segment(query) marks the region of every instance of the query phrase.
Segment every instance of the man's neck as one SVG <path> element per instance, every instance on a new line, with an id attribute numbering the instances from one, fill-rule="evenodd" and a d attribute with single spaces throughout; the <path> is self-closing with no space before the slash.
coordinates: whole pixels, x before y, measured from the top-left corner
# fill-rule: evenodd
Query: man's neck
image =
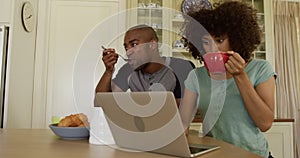
<path id="1" fill-rule="evenodd" d="M 158 58 L 152 62 L 147 63 L 142 70 L 144 72 L 150 74 L 152 74 L 159 71 L 160 70 L 165 66 L 165 59 L 164 57 L 160 57 Z"/>

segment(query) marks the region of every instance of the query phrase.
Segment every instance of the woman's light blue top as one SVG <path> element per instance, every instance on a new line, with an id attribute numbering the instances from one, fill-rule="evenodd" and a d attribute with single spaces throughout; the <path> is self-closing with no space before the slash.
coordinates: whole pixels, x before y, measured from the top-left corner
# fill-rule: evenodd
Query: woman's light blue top
<path id="1" fill-rule="evenodd" d="M 268 143 L 266 139 L 263 134 L 250 117 L 244 104 L 242 98 L 236 85 L 233 78 L 229 78 L 231 79 L 226 80 L 225 102 L 221 113 L 216 123 L 212 129 L 208 134 L 209 135 L 215 138 L 222 140 L 240 147 L 252 152 L 256 153 L 264 157 L 268 157 L 269 149 Z M 211 96 L 211 79 L 208 75 L 205 67 L 201 67 L 195 69 L 190 72 L 185 82 L 186 88 L 198 94 L 198 106 L 202 119 L 203 119 L 208 108 L 210 102 Z M 271 78 L 276 76 L 276 75 L 270 63 L 265 60 L 260 60 L 254 59 L 246 66 L 245 70 L 249 78 L 252 83 L 254 88 L 261 83 Z"/>

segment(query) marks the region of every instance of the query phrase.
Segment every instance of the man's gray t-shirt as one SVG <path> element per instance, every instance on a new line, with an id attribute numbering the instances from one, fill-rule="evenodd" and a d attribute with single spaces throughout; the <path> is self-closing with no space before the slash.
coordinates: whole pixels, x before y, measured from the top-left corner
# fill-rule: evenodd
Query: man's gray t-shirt
<path id="1" fill-rule="evenodd" d="M 184 82 L 187 77 L 188 73 L 195 67 L 194 64 L 187 60 L 177 58 L 169 57 L 165 57 L 165 67 L 155 73 L 151 74 L 147 74 L 140 70 L 134 71 L 131 66 L 127 63 L 121 67 L 113 81 L 116 85 L 124 91 L 126 91 L 129 89 L 132 91 L 173 91 L 175 98 L 181 98 L 183 93 L 184 87 Z"/>

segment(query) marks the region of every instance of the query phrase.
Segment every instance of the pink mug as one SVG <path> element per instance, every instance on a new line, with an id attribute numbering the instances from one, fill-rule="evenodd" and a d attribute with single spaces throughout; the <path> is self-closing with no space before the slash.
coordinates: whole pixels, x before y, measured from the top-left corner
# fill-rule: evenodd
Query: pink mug
<path id="1" fill-rule="evenodd" d="M 207 70 L 212 73 L 222 73 L 226 72 L 225 64 L 229 58 L 230 55 L 228 53 L 222 52 L 214 52 L 210 53 L 207 53 L 203 55 L 204 60 L 204 64 Z"/>

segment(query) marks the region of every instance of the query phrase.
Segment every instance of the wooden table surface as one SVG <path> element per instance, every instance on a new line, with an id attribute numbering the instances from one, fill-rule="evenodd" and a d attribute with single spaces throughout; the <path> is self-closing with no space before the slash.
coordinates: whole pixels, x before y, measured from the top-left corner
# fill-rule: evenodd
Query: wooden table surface
<path id="1" fill-rule="evenodd" d="M 67 158 L 130 158 L 134 157 L 143 158 L 153 158 L 170 157 L 172 156 L 163 155 L 147 152 L 129 152 L 116 149 L 112 146 L 102 145 L 95 145 L 89 144 L 88 140 L 63 140 L 53 134 L 51 130 L 47 129 L 0 129 L 0 158 L 36 158 L 34 157 L 42 158 L 58 158 L 62 157 Z M 214 139 L 209 137 L 200 138 L 195 134 L 191 133 L 188 140 L 192 143 L 208 144 L 215 145 L 219 145 L 221 148 L 215 151 L 199 156 L 202 158 L 259 158 L 260 156 L 219 140 Z"/>

